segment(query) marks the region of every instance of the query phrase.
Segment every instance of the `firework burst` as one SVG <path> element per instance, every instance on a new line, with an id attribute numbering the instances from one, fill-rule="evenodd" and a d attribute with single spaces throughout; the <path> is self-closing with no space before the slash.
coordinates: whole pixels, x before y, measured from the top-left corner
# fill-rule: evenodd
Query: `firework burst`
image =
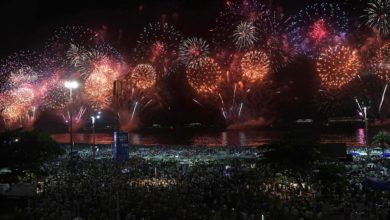
<path id="1" fill-rule="evenodd" d="M 207 42 L 201 38 L 198 38 L 194 37 L 185 40 L 180 44 L 179 51 L 179 59 L 186 65 L 187 65 L 192 61 L 195 59 L 208 56 L 210 52 L 209 50 L 209 46 Z"/>
<path id="2" fill-rule="evenodd" d="M 321 82 L 321 86 L 326 90 L 338 90 L 346 85 L 358 75 L 360 70 L 362 66 L 357 51 L 345 46 L 337 46 L 328 48 L 321 53 L 319 57 L 316 65 L 319 76 Z"/>
<path id="3" fill-rule="evenodd" d="M 343 11 L 339 5 L 334 3 L 315 3 L 315 4 L 308 6 L 293 17 L 292 22 L 293 29 L 290 33 L 290 39 L 295 48 L 302 53 L 311 57 L 316 57 L 321 50 L 329 45 L 342 43 L 345 39 L 345 36 L 348 31 L 349 20 L 345 11 Z"/>
<path id="4" fill-rule="evenodd" d="M 251 49 L 258 40 L 258 33 L 262 30 L 257 30 L 257 23 L 261 21 L 262 18 L 267 11 L 266 7 L 260 1 L 254 0 L 246 0 L 242 1 L 228 1 L 224 10 L 220 14 L 216 21 L 217 25 L 212 31 L 214 35 L 214 44 L 218 47 L 231 47 L 232 43 L 235 45 L 236 49 L 242 50 L 243 49 Z"/>
<path id="5" fill-rule="evenodd" d="M 241 61 L 241 65 L 242 77 L 245 81 L 251 84 L 263 80 L 269 72 L 270 70 L 270 62 L 268 57 L 266 53 L 259 51 L 255 50 L 257 51 L 252 51 L 245 53 Z"/>
<path id="6" fill-rule="evenodd" d="M 120 72 L 116 69 L 114 65 L 112 65 L 108 62 L 97 62 L 95 66 L 85 82 L 84 89 L 84 93 L 87 100 L 91 103 L 91 107 L 95 110 L 99 110 L 104 109 L 109 107 L 112 102 L 112 90 L 114 81 L 120 76 Z"/>
<path id="7" fill-rule="evenodd" d="M 109 60 L 111 62 L 115 62 L 119 64 L 123 63 L 123 59 L 120 53 L 116 49 L 105 43 L 101 43 L 88 50 L 86 48 L 72 44 L 71 44 L 69 49 L 66 52 L 66 56 L 70 65 L 74 67 L 77 72 L 80 73 L 80 77 L 83 79 L 86 79 L 90 73 L 94 70 L 96 66 L 96 62 L 100 62 Z"/>
<path id="8" fill-rule="evenodd" d="M 37 54 L 32 52 L 26 51 L 22 51 L 9 56 L 6 59 L 2 60 L 0 65 L 1 67 L 0 72 L 0 76 L 2 80 L 1 83 L 2 83 L 1 88 L 3 91 L 15 88 L 23 85 L 24 84 L 32 84 L 37 82 L 39 78 L 43 77 L 42 71 L 37 64 L 38 64 L 39 59 Z"/>
<path id="9" fill-rule="evenodd" d="M 149 64 L 139 64 L 130 72 L 130 74 L 126 75 L 120 86 L 122 91 L 121 100 L 121 110 L 120 114 L 123 120 L 122 123 L 122 129 L 134 129 L 137 125 L 137 120 L 134 118 L 138 118 L 141 114 L 146 112 L 150 108 L 157 105 L 159 102 L 158 96 L 155 91 L 155 88 L 157 76 L 155 68 Z"/>
<path id="10" fill-rule="evenodd" d="M 218 64 L 211 58 L 206 57 L 204 58 L 199 58 L 191 62 L 188 66 L 186 70 L 187 79 L 192 88 L 199 94 L 204 95 L 212 93 L 218 90 L 218 86 L 221 82 L 222 78 L 222 72 Z"/>
<path id="11" fill-rule="evenodd" d="M 262 39 L 260 48 L 267 52 L 268 57 L 269 56 L 271 68 L 275 72 L 289 63 L 292 59 L 297 53 L 296 48 L 291 44 L 292 38 L 291 32 L 292 32 L 291 18 L 277 12 L 267 11 L 264 16 L 262 20 L 258 25 L 261 30 Z"/>
<path id="12" fill-rule="evenodd" d="M 84 47 L 79 47 L 74 44 L 70 44 L 70 46 L 68 50 L 66 52 L 66 56 L 69 61 L 70 65 L 75 67 L 77 69 L 84 74 L 85 73 L 89 70 L 90 57 L 87 55 L 89 55 L 88 51 L 83 48 Z"/>
<path id="13" fill-rule="evenodd" d="M 21 51 L 12 55 L 1 61 L 1 66 L 0 75 L 2 79 L 1 90 L 3 94 L 0 98 L 5 100 L 0 100 L 2 104 L 2 114 L 3 118 L 9 126 L 15 125 L 17 118 L 20 123 L 19 126 L 30 126 L 35 119 L 36 107 L 41 104 L 42 98 L 46 92 L 45 82 L 50 73 L 51 75 L 53 70 L 54 69 L 50 59 L 46 58 L 41 54 L 30 52 Z"/>
<path id="14" fill-rule="evenodd" d="M 371 63 L 371 67 L 374 73 L 380 78 L 388 83 L 390 82 L 390 43 L 387 43 L 381 47 L 377 52 Z"/>
<path id="15" fill-rule="evenodd" d="M 156 78 L 156 71 L 154 67 L 152 65 L 148 64 L 138 64 L 133 70 L 129 80 L 130 81 L 130 85 L 134 88 L 142 90 L 146 90 L 150 88 L 155 84 Z"/>
<path id="16" fill-rule="evenodd" d="M 137 46 L 135 50 L 136 58 L 139 63 L 147 62 L 152 64 L 159 68 L 158 74 L 163 75 L 167 74 L 172 62 L 176 59 L 177 55 L 178 47 L 182 39 L 181 34 L 172 26 L 167 23 L 162 23 L 158 22 L 148 24 L 140 35 L 137 41 Z"/>
<path id="17" fill-rule="evenodd" d="M 389 35 L 390 29 L 390 0 L 372 0 L 367 4 L 367 8 L 364 10 L 366 14 L 362 16 L 366 21 L 365 23 L 368 27 L 373 28 L 379 31 L 382 36 L 386 36 Z"/>
<path id="18" fill-rule="evenodd" d="M 20 126 L 18 127 L 26 126 L 32 123 L 35 118 L 35 102 L 36 96 L 33 87 L 24 85 L 25 86 L 5 92 L 0 97 L 2 100 L 0 101 L 1 105 L 1 114 L 4 121 L 9 127 Z"/>
<path id="19" fill-rule="evenodd" d="M 43 99 L 42 105 L 40 107 L 44 110 L 50 110 L 59 111 L 63 110 L 68 106 L 69 102 L 69 95 L 67 89 L 63 86 L 65 81 L 57 79 L 57 81 L 51 83 L 48 90 Z"/>

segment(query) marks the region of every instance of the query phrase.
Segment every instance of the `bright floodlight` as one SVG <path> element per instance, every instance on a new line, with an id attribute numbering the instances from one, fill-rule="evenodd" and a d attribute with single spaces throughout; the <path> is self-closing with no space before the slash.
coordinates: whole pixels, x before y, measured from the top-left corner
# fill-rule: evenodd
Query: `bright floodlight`
<path id="1" fill-rule="evenodd" d="M 66 88 L 70 89 L 74 89 L 78 88 L 79 84 L 77 81 L 65 81 L 65 84 L 64 84 Z"/>

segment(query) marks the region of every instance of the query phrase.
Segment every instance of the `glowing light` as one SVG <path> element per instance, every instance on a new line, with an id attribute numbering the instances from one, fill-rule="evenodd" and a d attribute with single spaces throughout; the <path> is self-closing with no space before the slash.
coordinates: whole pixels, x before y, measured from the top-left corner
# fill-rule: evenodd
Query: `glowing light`
<path id="1" fill-rule="evenodd" d="M 267 12 L 267 7 L 258 0 L 247 0 L 243 1 L 229 1 L 224 10 L 220 14 L 216 21 L 216 27 L 212 29 L 214 40 L 214 44 L 218 46 L 227 47 L 231 47 L 232 42 L 237 50 L 246 49 L 247 46 L 252 47 L 255 42 L 257 42 L 258 38 L 257 34 L 261 31 L 256 29 L 257 23 L 261 21 L 264 17 L 264 13 Z"/>
<path id="2" fill-rule="evenodd" d="M 156 71 L 154 67 L 152 65 L 148 64 L 138 64 L 134 69 L 130 78 L 131 84 L 133 86 L 138 89 L 145 90 L 150 88 L 155 84 L 156 78 Z"/>
<path id="3" fill-rule="evenodd" d="M 257 32 L 256 28 L 251 22 L 247 22 L 245 21 L 239 24 L 235 30 L 233 34 L 234 40 L 234 42 L 236 46 L 239 50 L 243 49 L 252 48 L 258 39 L 256 36 Z"/>
<path id="4" fill-rule="evenodd" d="M 165 54 L 166 54 L 167 50 L 167 45 L 163 42 L 159 41 L 155 41 L 151 46 L 151 56 L 150 58 L 151 62 L 155 62 L 157 59 Z"/>
<path id="5" fill-rule="evenodd" d="M 222 79 L 222 72 L 219 66 L 212 58 L 207 57 L 205 58 L 199 58 L 191 62 L 188 66 L 186 70 L 187 79 L 191 87 L 195 89 L 197 93 L 202 95 L 209 94 L 214 92 L 218 89 L 218 85 Z"/>
<path id="6" fill-rule="evenodd" d="M 365 24 L 369 27 L 373 28 L 379 31 L 381 35 L 385 36 L 389 35 L 390 31 L 390 0 L 372 0 L 367 4 L 367 8 L 364 10 L 366 14 L 362 16 L 362 17 L 366 19 L 366 20 Z"/>
<path id="7" fill-rule="evenodd" d="M 371 63 L 371 67 L 374 73 L 380 78 L 388 83 L 390 82 L 390 43 L 387 43 L 381 47 L 377 52 Z"/>
<path id="8" fill-rule="evenodd" d="M 349 20 L 345 11 L 341 9 L 340 5 L 333 3 L 327 3 L 317 3 L 308 6 L 301 10 L 297 15 L 292 18 L 291 23 L 293 30 L 289 33 L 290 37 L 289 39 L 296 49 L 298 51 L 312 58 L 317 57 L 319 52 L 330 45 L 341 44 L 345 39 L 345 33 L 348 33 Z"/>
<path id="9" fill-rule="evenodd" d="M 112 100 L 112 90 L 114 81 L 118 78 L 120 73 L 107 63 L 98 63 L 93 70 L 85 82 L 84 88 L 86 100 L 90 102 L 92 107 L 96 110 L 107 108 L 111 104 Z"/>
<path id="10" fill-rule="evenodd" d="M 200 38 L 197 38 L 193 37 L 195 38 L 190 38 L 183 41 L 180 46 L 179 49 L 179 56 L 180 60 L 184 62 L 186 65 L 188 64 L 195 59 L 208 56 L 210 52 L 209 50 L 209 46 L 206 41 Z"/>
<path id="11" fill-rule="evenodd" d="M 1 114 L 3 118 L 7 125 L 12 126 L 19 121 L 21 127 L 24 122 L 29 122 L 29 111 L 35 111 L 35 107 L 33 106 L 35 98 L 36 98 L 34 90 L 30 87 L 22 87 L 10 91 L 4 94 L 0 97 L 1 99 L 0 106 L 2 110 Z"/>
<path id="12" fill-rule="evenodd" d="M 323 19 L 319 19 L 318 21 L 314 22 L 314 23 L 309 29 L 309 30 L 308 34 L 311 39 L 316 42 L 319 42 L 326 38 L 329 34 L 327 29 L 325 20 Z"/>
<path id="13" fill-rule="evenodd" d="M 76 81 L 65 81 L 64 86 L 66 87 L 64 88 L 71 89 L 75 89 L 79 87 L 79 83 Z"/>
<path id="14" fill-rule="evenodd" d="M 268 73 L 269 73 L 270 67 L 270 62 L 268 57 L 264 52 L 255 50 L 257 51 L 251 51 L 246 53 L 243 57 L 241 61 L 241 66 L 243 79 L 244 79 L 250 83 L 252 83 L 263 80 Z"/>
<path id="15" fill-rule="evenodd" d="M 320 78 L 322 87 L 328 90 L 336 90 L 341 88 L 347 84 L 353 79 L 357 76 L 362 66 L 357 51 L 345 46 L 337 46 L 328 48 L 321 53 L 318 59 L 316 64 L 318 73 Z"/>
<path id="16" fill-rule="evenodd" d="M 173 64 L 177 57 L 177 53 L 182 37 L 180 33 L 172 26 L 165 22 L 158 22 L 154 23 L 150 23 L 146 26 L 144 28 L 143 32 L 139 36 L 137 42 L 137 46 L 135 50 L 137 63 L 150 63 L 156 67 L 156 72 L 159 77 L 168 73 Z"/>
<path id="17" fill-rule="evenodd" d="M 297 51 L 291 43 L 291 39 L 295 37 L 291 34 L 292 30 L 292 22 L 291 18 L 280 13 L 275 12 L 267 11 L 263 16 L 261 20 L 258 25 L 260 30 L 261 40 L 259 40 L 260 48 L 266 52 L 270 60 L 270 65 L 273 72 L 277 72 L 281 68 L 288 64 L 297 53 Z"/>

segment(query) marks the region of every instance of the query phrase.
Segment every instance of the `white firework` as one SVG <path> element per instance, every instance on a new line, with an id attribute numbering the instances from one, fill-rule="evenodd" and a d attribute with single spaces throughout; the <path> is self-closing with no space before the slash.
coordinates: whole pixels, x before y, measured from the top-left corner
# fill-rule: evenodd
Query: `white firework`
<path id="1" fill-rule="evenodd" d="M 257 29 L 253 24 L 252 22 L 248 22 L 244 21 L 239 24 L 235 30 L 233 34 L 234 42 L 238 50 L 247 49 L 251 49 L 254 45 L 258 39 L 256 35 L 257 33 Z"/>
<path id="2" fill-rule="evenodd" d="M 179 57 L 182 62 L 187 65 L 192 61 L 198 58 L 204 57 L 208 56 L 210 52 L 209 50 L 209 46 L 207 42 L 201 38 L 198 38 L 195 37 L 184 40 L 179 47 Z"/>
<path id="3" fill-rule="evenodd" d="M 367 7 L 364 11 L 366 12 L 366 14 L 362 16 L 366 19 L 365 25 L 366 23 L 366 25 L 379 31 L 381 35 L 385 36 L 389 35 L 390 31 L 390 0 L 373 0 L 368 3 Z"/>

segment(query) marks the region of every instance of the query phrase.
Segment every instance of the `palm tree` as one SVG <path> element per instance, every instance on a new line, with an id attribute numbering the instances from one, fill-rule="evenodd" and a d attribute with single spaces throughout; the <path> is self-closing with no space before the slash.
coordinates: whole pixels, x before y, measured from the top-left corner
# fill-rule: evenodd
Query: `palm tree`
<path id="1" fill-rule="evenodd" d="M 388 132 L 384 131 L 379 131 L 373 138 L 373 142 L 374 144 L 378 144 L 381 149 L 382 149 L 383 153 L 384 153 L 385 148 L 388 146 L 390 146 L 390 134 Z"/>

